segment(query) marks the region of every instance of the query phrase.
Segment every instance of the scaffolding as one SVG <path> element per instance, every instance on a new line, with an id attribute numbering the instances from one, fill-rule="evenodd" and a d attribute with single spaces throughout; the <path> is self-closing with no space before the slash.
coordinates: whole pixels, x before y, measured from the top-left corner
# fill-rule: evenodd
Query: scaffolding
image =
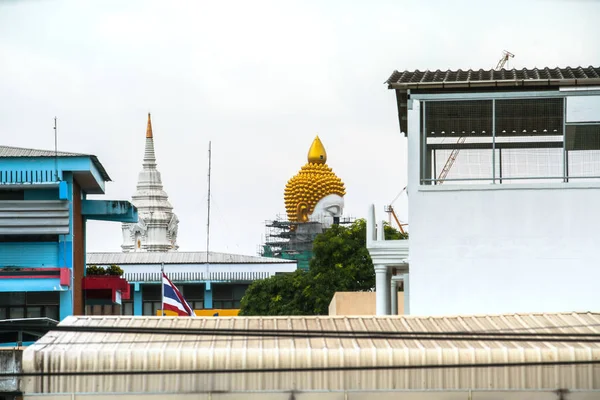
<path id="1" fill-rule="evenodd" d="M 324 231 L 322 224 L 316 221 L 302 222 L 290 222 L 284 215 L 277 215 L 276 219 L 265 221 L 265 234 L 264 243 L 259 250 L 259 254 L 264 257 L 270 257 L 296 260 L 298 263 L 298 269 L 308 270 L 308 266 L 312 255 L 312 247 L 315 237 Z M 356 220 L 351 217 L 345 217 L 336 219 L 335 223 L 339 225 L 346 225 L 351 224 Z"/>

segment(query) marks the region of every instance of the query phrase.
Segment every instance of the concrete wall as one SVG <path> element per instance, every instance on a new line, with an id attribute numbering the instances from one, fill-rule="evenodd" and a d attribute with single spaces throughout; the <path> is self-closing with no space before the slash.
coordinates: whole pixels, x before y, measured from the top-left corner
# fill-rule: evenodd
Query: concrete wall
<path id="1" fill-rule="evenodd" d="M 600 279 L 598 244 L 600 240 L 600 213 L 595 205 L 600 204 L 600 183 L 570 182 L 566 184 L 454 185 L 448 182 L 441 186 L 419 186 L 419 138 L 418 105 L 416 101 L 409 117 L 408 145 L 410 249 L 410 302 L 411 314 L 418 315 L 536 312 L 585 311 L 600 309 L 600 300 L 597 283 Z"/>
<path id="2" fill-rule="evenodd" d="M 376 315 L 376 292 L 336 292 L 329 305 L 329 316 L 340 315 Z M 404 306 L 404 292 L 398 292 L 398 306 L 399 314 L 403 314 Z"/>
<path id="3" fill-rule="evenodd" d="M 0 373 L 22 373 L 22 349 L 8 348 L 0 348 Z M 0 378 L 0 394 L 4 392 L 15 392 L 19 391 L 19 379 L 15 377 L 11 377 L 7 378 Z"/>

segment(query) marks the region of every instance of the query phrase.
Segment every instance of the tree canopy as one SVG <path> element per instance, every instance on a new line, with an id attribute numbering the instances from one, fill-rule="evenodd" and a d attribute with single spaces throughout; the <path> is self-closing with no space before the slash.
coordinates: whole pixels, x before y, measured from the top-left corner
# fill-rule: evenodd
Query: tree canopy
<path id="1" fill-rule="evenodd" d="M 240 315 L 324 315 L 328 313 L 329 304 L 335 292 L 342 291 L 372 291 L 375 285 L 375 276 L 372 262 L 366 246 L 366 220 L 360 219 L 347 227 L 339 225 L 331 227 L 316 237 L 313 243 L 313 255 L 308 271 L 297 270 L 293 273 L 277 275 L 263 280 L 257 280 L 250 285 L 241 301 Z M 385 230 L 386 240 L 404 239 L 408 237 L 387 224 Z"/>

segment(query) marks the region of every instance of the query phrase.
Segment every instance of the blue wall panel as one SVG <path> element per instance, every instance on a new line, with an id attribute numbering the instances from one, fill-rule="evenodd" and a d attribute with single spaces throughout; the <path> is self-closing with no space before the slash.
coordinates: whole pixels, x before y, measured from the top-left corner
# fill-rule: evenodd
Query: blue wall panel
<path id="1" fill-rule="evenodd" d="M 205 309 L 209 309 L 213 308 L 213 300 L 211 283 L 212 282 L 208 281 L 205 283 L 204 300 L 204 307 Z"/>
<path id="2" fill-rule="evenodd" d="M 61 321 L 67 317 L 73 314 L 73 293 L 74 292 L 71 290 L 60 292 L 60 317 L 59 317 Z"/>
<path id="3" fill-rule="evenodd" d="M 0 292 L 25 292 L 48 291 L 67 291 L 69 294 L 68 288 L 60 286 L 60 279 L 44 278 L 43 279 L 37 278 L 16 278 L 14 279 L 0 279 Z"/>
<path id="4" fill-rule="evenodd" d="M 59 247 L 57 242 L 33 242 L 29 243 L 25 242 L 6 242 L 0 244 L 0 267 L 12 266 L 19 267 L 59 267 L 58 262 Z"/>

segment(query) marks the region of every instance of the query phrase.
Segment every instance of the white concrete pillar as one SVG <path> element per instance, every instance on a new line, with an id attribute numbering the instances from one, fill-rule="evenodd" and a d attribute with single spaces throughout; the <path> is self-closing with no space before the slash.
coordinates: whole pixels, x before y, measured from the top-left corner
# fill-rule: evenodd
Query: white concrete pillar
<path id="1" fill-rule="evenodd" d="M 410 291 L 409 278 L 409 274 L 407 273 L 408 274 L 404 274 L 404 282 L 403 280 L 404 286 L 404 314 L 406 315 L 410 315 Z"/>
<path id="2" fill-rule="evenodd" d="M 383 265 L 376 265 L 374 266 L 376 277 L 376 315 L 388 315 L 389 311 L 389 291 L 390 285 L 388 281 L 388 275 L 387 266 Z"/>
<path id="3" fill-rule="evenodd" d="M 392 275 L 392 277 L 390 281 L 391 283 L 390 287 L 391 309 L 391 315 L 398 315 L 398 293 L 397 280 L 395 280 Z"/>
<path id="4" fill-rule="evenodd" d="M 377 228 L 377 240 L 379 241 L 383 241 L 385 240 L 384 227 L 385 221 L 381 220 Z"/>
<path id="5" fill-rule="evenodd" d="M 366 228 L 367 242 L 373 241 L 377 240 L 376 236 L 376 232 L 377 228 L 376 227 L 375 210 L 375 206 L 372 204 L 369 208 L 369 210 L 367 216 L 367 224 Z"/>
<path id="6" fill-rule="evenodd" d="M 386 310 L 385 311 L 386 315 L 391 315 L 391 292 L 390 287 L 392 275 L 390 270 L 388 267 L 388 271 L 386 275 L 386 298 L 385 302 L 386 306 Z"/>

